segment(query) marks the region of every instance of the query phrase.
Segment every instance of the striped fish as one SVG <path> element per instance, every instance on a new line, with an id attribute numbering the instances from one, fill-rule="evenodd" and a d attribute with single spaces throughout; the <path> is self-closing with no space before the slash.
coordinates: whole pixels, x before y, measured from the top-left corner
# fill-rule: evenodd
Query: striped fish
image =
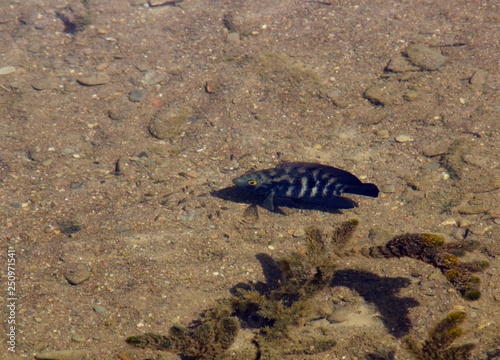
<path id="1" fill-rule="evenodd" d="M 274 210 L 274 198 L 312 199 L 317 198 L 327 199 L 347 193 L 375 197 L 379 195 L 379 190 L 376 185 L 369 183 L 363 183 L 354 175 L 346 171 L 330 166 L 314 163 L 292 162 L 278 164 L 275 168 L 252 172 L 248 172 L 237 178 L 233 179 L 233 183 L 238 186 L 254 193 L 267 196 L 263 204 L 263 207 L 270 210 Z"/>

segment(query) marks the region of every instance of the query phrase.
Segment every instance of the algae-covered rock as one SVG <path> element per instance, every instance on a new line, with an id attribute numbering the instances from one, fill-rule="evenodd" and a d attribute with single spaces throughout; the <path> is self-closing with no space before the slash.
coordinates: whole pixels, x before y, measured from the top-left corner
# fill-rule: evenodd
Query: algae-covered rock
<path id="1" fill-rule="evenodd" d="M 181 106 L 171 106 L 159 111 L 150 122 L 148 129 L 152 136 L 161 140 L 171 140 L 177 137 L 181 134 L 183 126 L 187 123 L 192 114 L 192 110 L 190 108 Z"/>

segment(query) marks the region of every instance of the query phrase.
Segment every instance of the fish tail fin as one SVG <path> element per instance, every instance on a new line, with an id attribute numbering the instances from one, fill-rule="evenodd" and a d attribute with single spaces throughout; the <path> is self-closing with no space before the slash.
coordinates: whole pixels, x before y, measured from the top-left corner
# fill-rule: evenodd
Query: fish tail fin
<path id="1" fill-rule="evenodd" d="M 363 184 L 349 185 L 345 187 L 345 188 L 343 192 L 353 194 L 366 196 L 373 197 L 378 197 L 379 191 L 378 187 L 374 184 L 370 183 L 365 183 Z"/>

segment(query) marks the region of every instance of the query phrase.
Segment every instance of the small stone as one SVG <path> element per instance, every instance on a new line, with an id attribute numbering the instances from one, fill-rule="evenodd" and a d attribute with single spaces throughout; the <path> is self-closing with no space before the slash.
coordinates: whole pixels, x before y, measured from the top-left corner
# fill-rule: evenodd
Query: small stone
<path id="1" fill-rule="evenodd" d="M 396 186 L 393 184 L 385 184 L 387 185 L 383 185 L 381 189 L 381 192 L 387 194 L 395 193 L 396 191 Z"/>
<path id="2" fill-rule="evenodd" d="M 241 40 L 240 38 L 240 34 L 237 32 L 229 32 L 226 38 L 226 42 L 233 45 L 240 45 Z"/>
<path id="3" fill-rule="evenodd" d="M 166 78 L 165 74 L 155 70 L 148 70 L 144 75 L 142 80 L 141 80 L 143 84 L 149 86 L 158 84 L 165 80 Z"/>
<path id="4" fill-rule="evenodd" d="M 16 68 L 12 66 L 5 66 L 0 68 L 0 76 L 2 75 L 6 75 L 14 73 L 16 70 Z"/>
<path id="5" fill-rule="evenodd" d="M 95 68 L 95 70 L 99 71 L 103 71 L 109 67 L 110 63 L 104 62 L 105 63 L 98 64 Z"/>
<path id="6" fill-rule="evenodd" d="M 140 89 L 134 89 L 129 95 L 129 100 L 133 102 L 139 102 L 145 99 L 147 94 L 148 93 L 144 90 Z"/>
<path id="7" fill-rule="evenodd" d="M 60 223 L 61 232 L 64 234 L 68 235 L 72 235 L 77 233 L 81 231 L 82 230 L 82 226 L 77 223 L 73 221 L 64 221 Z"/>
<path id="8" fill-rule="evenodd" d="M 110 82 L 111 81 L 111 77 L 105 73 L 99 72 L 95 74 L 87 77 L 81 77 L 77 79 L 77 82 L 83 85 L 88 86 L 94 86 L 106 84 Z"/>
<path id="9" fill-rule="evenodd" d="M 412 65 L 406 58 L 399 56 L 390 60 L 387 66 L 386 65 L 386 70 L 396 73 L 401 73 L 419 70 L 419 68 L 415 66 Z"/>
<path id="10" fill-rule="evenodd" d="M 179 173 L 179 175 L 180 175 L 187 178 L 195 179 L 199 177 L 199 174 L 194 171 L 190 170 L 192 171 L 188 171 Z"/>
<path id="11" fill-rule="evenodd" d="M 91 273 L 86 265 L 82 264 L 68 264 L 63 274 L 67 281 L 72 285 L 78 285 L 89 279 L 91 275 Z"/>
<path id="12" fill-rule="evenodd" d="M 36 344 L 35 344 L 33 348 L 34 351 L 37 352 L 41 351 L 47 348 L 50 345 L 46 342 L 40 342 Z"/>
<path id="13" fill-rule="evenodd" d="M 391 105 L 397 103 L 400 97 L 400 93 L 397 88 L 397 85 L 393 83 L 387 83 L 382 85 L 375 85 L 368 88 L 364 92 L 363 96 L 371 102 L 376 105 L 385 106 Z"/>
<path id="14" fill-rule="evenodd" d="M 34 359 L 43 360 L 81 360 L 87 357 L 87 351 L 83 350 L 61 350 L 59 351 L 47 351 L 36 355 Z"/>
<path id="15" fill-rule="evenodd" d="M 242 221 L 250 225 L 254 225 L 259 219 L 259 217 L 257 205 L 253 204 L 247 207 L 243 213 L 243 216 Z"/>
<path id="16" fill-rule="evenodd" d="M 406 49 L 406 53 L 411 63 L 423 69 L 432 71 L 437 69 L 444 65 L 448 58 L 440 53 L 428 47 L 422 45 L 412 44 Z"/>
<path id="17" fill-rule="evenodd" d="M 108 117 L 113 120 L 119 121 L 125 119 L 127 115 L 125 111 L 123 111 L 120 109 L 109 109 L 108 112 Z"/>
<path id="18" fill-rule="evenodd" d="M 74 149 L 68 148 L 66 148 L 62 150 L 62 154 L 65 155 L 71 155 L 75 153 L 76 151 Z"/>
<path id="19" fill-rule="evenodd" d="M 413 140 L 410 136 L 406 135 L 399 135 L 395 137 L 395 140 L 400 143 L 403 143 L 408 142 Z"/>
<path id="20" fill-rule="evenodd" d="M 472 87 L 478 89 L 482 88 L 485 84 L 487 80 L 488 76 L 487 72 L 481 69 L 478 69 L 472 76 L 469 81 Z"/>
<path id="21" fill-rule="evenodd" d="M 102 306 L 97 305 L 93 307 L 93 309 L 96 313 L 103 314 L 107 314 L 108 312 L 107 308 L 106 308 Z"/>
<path id="22" fill-rule="evenodd" d="M 473 309 L 479 310 L 482 309 L 482 306 L 480 302 L 478 301 L 470 301 L 472 302 L 468 302 L 468 306 Z"/>
<path id="23" fill-rule="evenodd" d="M 383 139 L 385 139 L 389 138 L 389 131 L 385 129 L 379 129 L 381 130 L 377 130 L 376 133 L 377 136 Z"/>
<path id="24" fill-rule="evenodd" d="M 155 7 L 162 6 L 171 5 L 173 6 L 183 1 L 184 0 L 149 0 L 148 2 L 151 7 Z"/>
<path id="25" fill-rule="evenodd" d="M 320 93 L 322 96 L 326 96 L 331 103 L 340 108 L 345 108 L 349 106 L 349 102 L 339 89 L 323 88 L 324 89 L 320 89 Z"/>
<path id="26" fill-rule="evenodd" d="M 453 228 L 451 232 L 451 236 L 456 240 L 460 240 L 458 241 L 464 240 L 467 234 L 468 230 L 464 228 L 463 228 L 455 227 L 457 228 Z"/>
<path id="27" fill-rule="evenodd" d="M 298 229 L 297 229 L 293 231 L 292 236 L 295 237 L 301 237 L 305 236 L 305 230 L 302 228 Z"/>
<path id="28" fill-rule="evenodd" d="M 76 342 L 83 342 L 87 339 L 84 336 L 80 335 L 76 334 L 78 335 L 74 335 L 71 339 Z"/>
<path id="29" fill-rule="evenodd" d="M 210 80 L 206 82 L 205 87 L 206 92 L 210 94 L 214 93 L 218 88 L 219 86 L 216 81 Z"/>
<path id="30" fill-rule="evenodd" d="M 31 85 L 35 90 L 42 91 L 47 89 L 51 89 L 55 88 L 55 79 L 51 77 L 45 77 L 40 79 L 39 79 L 32 82 Z"/>
<path id="31" fill-rule="evenodd" d="M 173 106 L 159 111 L 151 121 L 148 128 L 152 136 L 161 140 L 171 140 L 179 136 L 183 127 L 188 121 L 188 120 L 192 115 L 192 109 L 185 107 L 175 107 Z"/>
<path id="32" fill-rule="evenodd" d="M 404 95 L 404 99 L 408 101 L 412 101 L 418 99 L 418 98 L 420 95 L 420 91 L 416 90 L 408 90 Z"/>
<path id="33" fill-rule="evenodd" d="M 444 221 L 439 225 L 444 226 L 458 226 L 457 222 L 455 221 L 457 220 L 452 219 L 448 219 Z"/>

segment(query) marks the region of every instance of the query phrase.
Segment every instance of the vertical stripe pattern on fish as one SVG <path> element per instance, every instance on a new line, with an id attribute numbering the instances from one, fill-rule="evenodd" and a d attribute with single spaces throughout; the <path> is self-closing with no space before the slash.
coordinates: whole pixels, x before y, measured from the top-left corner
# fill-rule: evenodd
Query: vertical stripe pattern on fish
<path id="1" fill-rule="evenodd" d="M 379 190 L 376 185 L 369 183 L 363 183 L 354 175 L 344 170 L 325 165 L 313 163 L 298 163 L 291 162 L 280 164 L 274 168 L 253 172 L 249 172 L 237 178 L 233 179 L 234 184 L 240 187 L 257 194 L 266 195 L 267 197 L 263 205 L 270 210 L 274 209 L 274 197 L 285 198 L 307 199 L 320 198 L 331 198 L 347 193 L 375 197 L 379 195 Z"/>

